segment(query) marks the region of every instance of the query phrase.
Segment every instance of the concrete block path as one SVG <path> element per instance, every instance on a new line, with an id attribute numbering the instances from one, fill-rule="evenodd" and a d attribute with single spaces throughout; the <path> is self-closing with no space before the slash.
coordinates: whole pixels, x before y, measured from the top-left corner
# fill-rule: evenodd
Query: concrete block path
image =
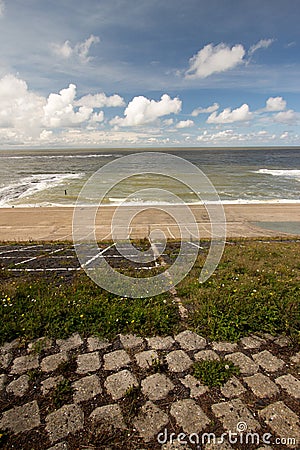
<path id="1" fill-rule="evenodd" d="M 227 342 L 211 342 L 187 329 L 175 336 L 145 338 L 131 335 L 120 335 L 110 343 L 95 336 L 83 337 L 76 334 L 67 339 L 54 341 L 44 338 L 28 343 L 17 340 L 0 346 L 0 448 L 22 450 L 70 450 L 159 449 L 163 450 L 188 449 L 208 450 L 245 449 L 300 449 L 300 382 L 299 371 L 300 357 L 299 348 L 285 337 L 266 335 L 245 337 L 235 344 Z M 206 359 L 231 361 L 240 368 L 240 374 L 234 376 L 222 386 L 211 388 L 204 385 L 193 376 L 193 363 Z"/>

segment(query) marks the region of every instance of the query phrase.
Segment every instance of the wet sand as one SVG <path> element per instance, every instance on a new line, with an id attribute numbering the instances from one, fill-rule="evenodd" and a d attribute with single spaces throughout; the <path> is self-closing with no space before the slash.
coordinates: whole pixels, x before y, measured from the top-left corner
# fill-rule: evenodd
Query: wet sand
<path id="1" fill-rule="evenodd" d="M 295 234 L 300 235 L 300 203 L 298 204 L 237 204 L 225 205 L 227 237 L 267 237 L 284 236 Z M 23 208 L 0 208 L 0 241 L 55 241 L 72 240 L 72 225 L 73 207 L 59 208 L 54 207 L 48 208 L 39 207 L 35 208 Z M 173 219 L 163 211 L 152 208 L 139 213 L 135 206 L 124 207 L 131 213 L 138 213 L 132 221 L 130 229 L 131 238 L 145 238 L 154 230 L 158 228 L 162 229 L 168 238 L 180 238 L 179 229 Z M 111 238 L 111 221 L 116 207 L 105 207 L 99 208 L 96 219 L 96 235 L 98 240 L 106 240 Z M 196 220 L 199 229 L 200 237 L 207 238 L 211 236 L 211 228 L 208 215 L 205 207 L 196 205 L 191 208 Z M 83 217 L 86 209 L 82 207 Z"/>

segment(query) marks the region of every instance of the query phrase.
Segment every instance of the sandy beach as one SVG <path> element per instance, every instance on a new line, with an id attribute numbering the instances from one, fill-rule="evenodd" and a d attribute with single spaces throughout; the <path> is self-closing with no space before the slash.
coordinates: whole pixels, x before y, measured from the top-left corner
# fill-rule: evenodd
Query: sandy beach
<path id="1" fill-rule="evenodd" d="M 224 205 L 227 233 L 227 237 L 237 237 L 284 236 L 294 234 L 300 235 L 300 204 L 271 204 L 228 204 Z M 0 241 L 53 241 L 72 240 L 72 223 L 73 207 L 59 208 L 54 207 L 48 208 L 38 207 L 40 208 L 0 208 Z M 179 238 L 179 230 L 173 219 L 164 212 L 151 208 L 136 215 L 131 224 L 131 237 L 136 238 L 148 237 L 151 231 L 158 228 L 162 229 L 168 238 Z M 111 238 L 111 222 L 113 214 L 116 208 L 106 206 L 99 208 L 96 220 L 96 235 L 99 240 Z M 192 211 L 196 219 L 201 237 L 206 238 L 210 237 L 210 226 L 207 213 L 204 206 L 192 206 Z M 134 212 L 135 207 L 129 206 L 130 210 Z"/>

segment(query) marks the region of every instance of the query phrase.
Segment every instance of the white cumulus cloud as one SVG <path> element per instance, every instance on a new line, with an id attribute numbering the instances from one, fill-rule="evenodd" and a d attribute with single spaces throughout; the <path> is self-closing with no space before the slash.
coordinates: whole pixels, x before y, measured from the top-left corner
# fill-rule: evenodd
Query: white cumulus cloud
<path id="1" fill-rule="evenodd" d="M 219 105 L 218 103 L 214 103 L 214 104 L 206 108 L 202 108 L 200 107 L 193 110 L 191 114 L 193 117 L 197 117 L 200 114 L 211 113 L 218 110 L 219 109 Z"/>
<path id="2" fill-rule="evenodd" d="M 274 117 L 274 121 L 280 123 L 292 124 L 297 122 L 299 118 L 298 114 L 293 110 L 290 109 L 290 110 L 278 112 Z"/>
<path id="3" fill-rule="evenodd" d="M 143 96 L 134 97 L 129 103 L 124 112 L 124 118 L 117 116 L 109 122 L 113 125 L 122 126 L 133 126 L 142 125 L 153 122 L 158 118 L 167 115 L 174 113 L 178 113 L 181 109 L 182 102 L 177 98 L 170 99 L 170 95 L 164 94 L 159 101 L 151 100 Z"/>
<path id="4" fill-rule="evenodd" d="M 54 53 L 58 56 L 63 59 L 69 59 L 72 57 L 77 57 L 82 63 L 86 63 L 90 61 L 91 57 L 89 56 L 89 52 L 92 45 L 100 42 L 99 36 L 90 35 L 85 41 L 76 43 L 73 48 L 69 40 L 67 40 L 62 44 L 52 44 L 52 49 Z"/>
<path id="5" fill-rule="evenodd" d="M 45 103 L 45 98 L 29 91 L 28 88 L 27 83 L 11 74 L 8 74 L 0 79 L 0 128 L 16 128 L 23 132 L 34 133 L 43 116 L 43 107 Z"/>
<path id="6" fill-rule="evenodd" d="M 4 15 L 5 8 L 5 4 L 4 0 L 0 0 L 0 17 L 3 17 Z"/>
<path id="7" fill-rule="evenodd" d="M 107 97 L 105 93 L 98 93 L 93 95 L 89 94 L 80 98 L 80 99 L 76 101 L 76 105 L 80 106 L 84 106 L 93 108 L 112 107 L 117 107 L 124 106 L 125 104 L 124 99 L 120 96 L 117 94 L 115 94 Z"/>
<path id="8" fill-rule="evenodd" d="M 274 39 L 262 39 L 255 44 L 251 46 L 248 52 L 248 53 L 250 56 L 254 54 L 257 50 L 262 49 L 268 48 L 274 41 Z"/>
<path id="9" fill-rule="evenodd" d="M 70 126 L 82 123 L 88 120 L 91 116 L 93 109 L 85 106 L 79 107 L 78 111 L 74 111 L 74 102 L 76 94 L 76 87 L 74 84 L 70 84 L 68 88 L 60 90 L 59 94 L 53 93 L 50 94 L 44 107 L 44 125 L 51 128 L 56 128 Z"/>
<path id="10" fill-rule="evenodd" d="M 194 121 L 192 120 L 181 120 L 183 121 L 179 121 L 176 125 L 176 128 L 180 129 L 184 128 L 188 128 L 194 126 Z"/>
<path id="11" fill-rule="evenodd" d="M 217 124 L 232 123 L 240 121 L 246 121 L 251 119 L 252 118 L 252 114 L 249 110 L 249 106 L 246 104 L 244 104 L 240 107 L 232 110 L 229 108 L 224 109 L 221 113 L 217 114 L 217 112 L 213 112 L 207 119 L 207 123 L 215 123 Z"/>
<path id="12" fill-rule="evenodd" d="M 281 97 L 269 97 L 266 102 L 266 106 L 265 111 L 271 112 L 276 111 L 283 111 L 286 107 L 286 101 Z"/>
<path id="13" fill-rule="evenodd" d="M 205 46 L 189 60 L 189 68 L 185 73 L 185 78 L 190 79 L 205 78 L 215 73 L 227 71 L 242 63 L 245 53 L 244 47 L 239 44 L 235 45 L 231 48 L 223 43 L 217 45 L 209 44 Z"/>

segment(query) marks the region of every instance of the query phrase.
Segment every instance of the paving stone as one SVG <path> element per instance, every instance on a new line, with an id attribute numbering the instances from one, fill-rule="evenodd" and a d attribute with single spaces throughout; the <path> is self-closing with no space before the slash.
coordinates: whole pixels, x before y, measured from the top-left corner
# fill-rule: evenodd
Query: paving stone
<path id="1" fill-rule="evenodd" d="M 280 336 L 279 338 L 275 339 L 274 343 L 282 348 L 289 346 L 291 343 L 291 339 L 286 336 Z"/>
<path id="2" fill-rule="evenodd" d="M 244 382 L 249 386 L 252 391 L 256 396 L 261 398 L 270 397 L 277 395 L 279 392 L 279 390 L 275 383 L 268 377 L 260 373 L 257 373 L 252 376 L 244 378 Z"/>
<path id="3" fill-rule="evenodd" d="M 5 374 L 1 374 L 0 377 L 0 393 L 3 390 L 7 381 L 7 375 Z"/>
<path id="4" fill-rule="evenodd" d="M 209 389 L 208 387 L 202 384 L 201 383 L 198 379 L 193 376 L 189 374 L 184 377 L 184 378 L 180 380 L 182 384 L 186 387 L 190 389 L 190 396 L 194 398 L 196 398 L 206 393 Z"/>
<path id="5" fill-rule="evenodd" d="M 130 371 L 126 370 L 121 371 L 116 373 L 108 376 L 104 384 L 106 389 L 113 399 L 117 400 L 123 397 L 128 389 L 133 386 L 139 386 L 136 378 Z"/>
<path id="6" fill-rule="evenodd" d="M 66 352 L 61 352 L 63 353 L 59 353 L 48 356 L 42 359 L 41 364 L 41 370 L 44 372 L 50 372 L 54 371 L 63 363 L 69 360 Z"/>
<path id="7" fill-rule="evenodd" d="M 97 371 L 101 366 L 100 358 L 98 352 L 95 352 L 91 353 L 81 354 L 77 356 L 77 368 L 76 372 L 80 374 L 84 374 Z"/>
<path id="8" fill-rule="evenodd" d="M 172 442 L 167 442 L 166 444 L 162 445 L 161 450 L 192 450 L 192 448 L 187 445 L 189 444 L 183 444 L 181 439 L 180 441 L 176 440 L 174 441 L 172 438 Z M 158 443 L 160 443 L 164 442 L 164 437 L 162 434 L 161 438 L 161 442 Z M 168 439 L 168 436 L 167 437 Z"/>
<path id="9" fill-rule="evenodd" d="M 273 448 L 269 446 L 262 446 L 257 449 L 258 450 L 273 450 Z"/>
<path id="10" fill-rule="evenodd" d="M 20 338 L 16 338 L 16 339 L 10 342 L 5 342 L 0 348 L 0 353 L 3 354 L 9 352 L 10 352 L 15 349 L 19 347 L 20 343 Z"/>
<path id="11" fill-rule="evenodd" d="M 224 397 L 229 398 L 240 397 L 243 393 L 247 392 L 245 388 L 235 376 L 232 376 L 221 388 L 221 392 Z"/>
<path id="12" fill-rule="evenodd" d="M 102 350 L 106 349 L 112 345 L 106 340 L 103 340 L 97 337 L 93 336 L 87 339 L 87 345 L 88 351 L 93 352 L 98 350 Z"/>
<path id="13" fill-rule="evenodd" d="M 251 375 L 257 372 L 258 370 L 258 365 L 246 355 L 240 352 L 236 352 L 236 353 L 229 354 L 225 356 L 225 358 L 230 360 L 231 361 L 240 368 L 241 373 L 245 375 Z"/>
<path id="14" fill-rule="evenodd" d="M 187 351 L 204 349 L 205 348 L 207 343 L 206 339 L 193 332 L 189 330 L 186 330 L 182 332 L 175 336 L 175 340 L 180 344 L 181 348 Z"/>
<path id="15" fill-rule="evenodd" d="M 72 434 L 83 429 L 84 423 L 84 413 L 78 405 L 74 404 L 69 404 L 64 406 L 58 410 L 51 413 L 46 417 L 46 431 L 48 432 L 51 443 L 53 443 L 68 436 L 68 434 Z"/>
<path id="16" fill-rule="evenodd" d="M 120 407 L 116 404 L 110 404 L 112 405 L 107 405 L 96 408 L 90 415 L 89 418 L 94 422 L 98 424 L 108 425 L 118 429 L 126 429 L 126 427 Z"/>
<path id="17" fill-rule="evenodd" d="M 287 374 L 277 378 L 275 381 L 278 384 L 284 389 L 286 390 L 288 394 L 298 399 L 300 398 L 300 381 L 292 375 L 291 374 Z"/>
<path id="18" fill-rule="evenodd" d="M 148 338 L 146 339 L 149 347 L 156 350 L 167 350 L 171 349 L 175 342 L 173 338 L 174 337 L 168 336 L 164 337 L 156 336 L 154 337 Z"/>
<path id="19" fill-rule="evenodd" d="M 215 351 L 211 350 L 203 350 L 199 352 L 197 352 L 194 356 L 195 360 L 199 361 L 204 360 L 218 360 L 219 358 L 218 354 Z"/>
<path id="20" fill-rule="evenodd" d="M 3 353 L 5 354 L 0 354 L 0 368 L 5 370 L 6 369 L 8 368 L 13 358 L 13 356 L 9 353 Z"/>
<path id="21" fill-rule="evenodd" d="M 248 336 L 241 339 L 240 342 L 244 349 L 256 349 L 260 347 L 267 342 L 265 340 L 256 336 Z"/>
<path id="22" fill-rule="evenodd" d="M 133 424 L 138 431 L 141 437 L 147 442 L 153 438 L 157 438 L 157 436 L 161 429 L 167 425 L 169 420 L 167 414 L 165 413 L 159 408 L 150 401 L 148 401 L 142 407 L 137 417 L 134 419 Z"/>
<path id="23" fill-rule="evenodd" d="M 2 418 L 0 422 L 0 429 L 4 430 L 7 429 L 11 430 L 13 433 L 17 434 L 21 432 L 28 431 L 40 425 L 40 415 L 38 405 L 36 401 L 33 401 L 22 406 L 18 406 L 8 410 L 4 412 Z"/>
<path id="24" fill-rule="evenodd" d="M 49 450 L 68 450 L 68 446 L 66 442 L 62 442 L 60 443 L 59 443 L 55 445 L 50 448 L 47 449 Z"/>
<path id="25" fill-rule="evenodd" d="M 119 336 L 122 346 L 126 349 L 132 349 L 130 350 L 138 349 L 142 349 L 144 346 L 144 339 L 138 336 L 130 334 L 124 335 L 120 334 Z"/>
<path id="26" fill-rule="evenodd" d="M 275 356 L 267 350 L 265 350 L 261 352 L 254 355 L 253 354 L 253 358 L 257 364 L 265 370 L 269 372 L 275 372 L 278 370 L 283 368 L 285 364 L 285 362 Z"/>
<path id="27" fill-rule="evenodd" d="M 170 352 L 166 357 L 166 362 L 167 360 L 168 367 L 171 372 L 181 372 L 187 370 L 191 366 L 193 362 L 192 361 L 186 353 L 182 350 L 177 350 Z"/>
<path id="28" fill-rule="evenodd" d="M 298 352 L 290 358 L 291 362 L 295 364 L 300 364 L 300 352 Z"/>
<path id="29" fill-rule="evenodd" d="M 299 439 L 300 433 L 299 420 L 298 416 L 281 401 L 272 404 L 263 409 L 258 412 L 259 416 L 265 420 L 265 422 L 271 429 L 274 433 L 282 438 L 295 438 L 297 443 Z M 291 447 L 294 448 L 294 446 Z"/>
<path id="30" fill-rule="evenodd" d="M 276 336 L 274 336 L 269 333 L 263 333 L 263 335 L 264 339 L 268 340 L 273 341 L 276 339 Z"/>
<path id="31" fill-rule="evenodd" d="M 78 333 L 75 333 L 67 339 L 60 339 L 56 340 L 57 345 L 60 347 L 60 351 L 62 352 L 66 352 L 71 350 L 79 348 L 83 343 L 83 341 Z"/>
<path id="32" fill-rule="evenodd" d="M 216 442 L 214 444 L 213 442 L 209 443 L 205 446 L 205 450 L 233 450 L 233 448 L 228 442 L 224 441 L 224 439 L 220 437 L 218 438 L 216 438 Z"/>
<path id="33" fill-rule="evenodd" d="M 182 400 L 179 400 L 172 404 L 170 410 L 170 414 L 175 418 L 177 425 L 183 429 L 187 434 L 196 433 L 200 433 L 210 422 L 209 418 L 206 415 L 195 401 L 191 399 L 186 399 Z"/>
<path id="34" fill-rule="evenodd" d="M 21 375 L 19 378 L 13 381 L 7 386 L 6 391 L 15 395 L 20 397 L 24 395 L 29 388 L 29 379 L 28 375 Z"/>
<path id="35" fill-rule="evenodd" d="M 57 375 L 59 376 L 50 377 L 46 379 L 41 382 L 41 390 L 43 395 L 47 395 L 50 390 L 54 388 L 64 379 L 62 375 Z"/>
<path id="36" fill-rule="evenodd" d="M 250 412 L 240 399 L 231 399 L 233 400 L 212 405 L 212 410 L 215 415 L 220 419 L 224 427 L 227 431 L 236 432 L 240 429 L 237 427 L 239 422 L 245 422 L 247 425 L 247 431 L 254 431 L 260 429 L 260 426 L 257 420 L 256 421 Z"/>
<path id="37" fill-rule="evenodd" d="M 40 337 L 42 338 L 37 339 L 34 341 L 29 343 L 28 346 L 28 352 L 31 353 L 40 353 L 41 350 L 48 350 L 52 347 L 53 343 L 53 340 L 49 338 L 45 337 Z"/>
<path id="38" fill-rule="evenodd" d="M 147 396 L 151 400 L 160 400 L 166 397 L 170 391 L 174 389 L 174 385 L 171 381 L 166 375 L 157 373 L 152 375 L 151 375 L 144 379 L 141 384 L 143 394 Z"/>
<path id="39" fill-rule="evenodd" d="M 32 355 L 27 355 L 25 356 L 17 357 L 14 361 L 12 366 L 11 373 L 21 374 L 26 372 L 32 369 L 35 369 L 39 367 L 39 361 L 38 356 Z"/>
<path id="40" fill-rule="evenodd" d="M 159 358 L 158 353 L 154 350 L 148 350 L 136 354 L 135 357 L 137 363 L 140 368 L 145 369 L 146 369 L 152 366 L 154 364 L 152 363 L 159 360 Z"/>
<path id="41" fill-rule="evenodd" d="M 116 351 L 109 353 L 105 354 L 104 357 L 104 369 L 107 370 L 118 370 L 121 368 L 128 366 L 131 362 L 130 358 L 128 354 L 125 350 L 116 350 Z"/>
<path id="42" fill-rule="evenodd" d="M 212 348 L 216 351 L 227 353 L 231 353 L 236 351 L 238 349 L 238 345 L 236 343 L 222 342 L 212 342 Z"/>
<path id="43" fill-rule="evenodd" d="M 77 403 L 93 399 L 93 398 L 102 393 L 102 388 L 100 382 L 100 380 L 98 376 L 94 374 L 80 379 L 72 384 L 74 391 L 73 398 L 75 403 Z"/>

